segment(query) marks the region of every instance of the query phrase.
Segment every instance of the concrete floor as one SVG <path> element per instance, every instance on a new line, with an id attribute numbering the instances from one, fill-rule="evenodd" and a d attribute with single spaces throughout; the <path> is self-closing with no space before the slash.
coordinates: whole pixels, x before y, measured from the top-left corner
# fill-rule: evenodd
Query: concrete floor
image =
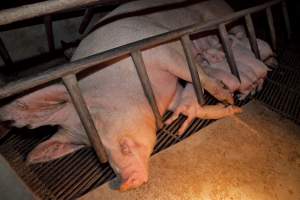
<path id="1" fill-rule="evenodd" d="M 151 158 L 150 181 L 145 185 L 137 189 L 123 193 L 112 190 L 107 183 L 82 197 L 81 200 L 107 200 L 111 199 L 116 200 L 138 199 L 151 200 L 229 200 L 300 200 L 300 127 L 270 111 L 257 102 L 253 102 L 244 107 L 244 111 L 242 114 L 218 121 L 201 130 L 184 141 L 156 155 Z"/>

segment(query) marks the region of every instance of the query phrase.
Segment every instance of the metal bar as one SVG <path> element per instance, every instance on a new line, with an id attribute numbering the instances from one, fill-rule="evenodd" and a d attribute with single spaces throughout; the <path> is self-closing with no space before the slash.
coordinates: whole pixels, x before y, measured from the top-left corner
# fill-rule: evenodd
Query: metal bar
<path id="1" fill-rule="evenodd" d="M 192 54 L 192 45 L 189 35 L 185 35 L 181 37 L 181 42 L 186 56 L 188 65 L 191 75 L 194 88 L 196 96 L 197 96 L 197 100 L 200 105 L 204 105 L 205 103 L 205 101 L 202 89 L 201 83 L 198 72 L 196 64 Z"/>
<path id="2" fill-rule="evenodd" d="M 287 8 L 287 5 L 285 0 L 283 0 L 282 3 L 282 7 L 283 15 L 284 19 L 287 32 L 287 36 L 289 40 L 291 37 L 291 28 L 290 23 L 289 16 Z"/>
<path id="3" fill-rule="evenodd" d="M 269 29 L 270 30 L 271 42 L 273 49 L 275 50 L 277 49 L 277 45 L 276 36 L 274 24 L 273 16 L 272 12 L 271 7 L 267 7 L 266 11 L 268 23 Z"/>
<path id="4" fill-rule="evenodd" d="M 62 78 L 65 85 L 71 97 L 74 106 L 77 112 L 85 130 L 90 141 L 95 150 L 96 153 L 101 163 L 103 163 L 107 162 L 107 159 L 105 151 L 102 143 L 91 116 L 80 91 L 76 77 L 74 74 L 70 74 L 68 75 L 67 75 Z"/>
<path id="5" fill-rule="evenodd" d="M 0 37 L 0 55 L 4 62 L 6 66 L 12 65 L 13 63 L 11 58 L 9 54 L 7 49 L 6 48 L 4 43 L 2 39 Z"/>
<path id="6" fill-rule="evenodd" d="M 232 74 L 236 76 L 239 80 L 240 81 L 241 81 L 237 67 L 232 50 L 231 49 L 229 40 L 227 31 L 224 23 L 222 23 L 221 25 L 220 23 L 218 30 L 219 28 L 219 33 L 224 49 L 226 57 L 227 60 Z"/>
<path id="7" fill-rule="evenodd" d="M 246 26 L 249 34 L 250 44 L 253 51 L 256 57 L 257 58 L 261 60 L 260 54 L 257 42 L 255 30 L 253 23 L 253 22 L 252 18 L 250 14 L 247 14 L 245 17 Z"/>
<path id="8" fill-rule="evenodd" d="M 93 10 L 94 10 L 93 8 L 89 8 L 87 9 L 86 9 L 82 20 L 79 28 L 79 32 L 80 34 L 84 33 L 84 32 L 89 24 L 94 14 Z"/>
<path id="9" fill-rule="evenodd" d="M 151 107 L 156 120 L 156 124 L 158 128 L 159 129 L 163 127 L 163 123 L 161 115 L 160 115 L 156 100 L 154 94 L 153 89 L 152 91 L 151 83 L 149 79 L 141 53 L 138 49 L 137 51 L 133 51 L 131 54 L 131 56 L 135 65 L 138 75 L 140 80 L 146 97 Z"/>
<path id="10" fill-rule="evenodd" d="M 51 15 L 48 15 L 44 16 L 44 21 L 47 38 L 49 51 L 49 52 L 53 52 L 55 49 L 54 36 L 53 34 L 52 19 Z"/>
<path id="11" fill-rule="evenodd" d="M 78 8 L 84 6 L 89 6 L 96 5 L 98 6 L 103 5 L 101 6 L 108 5 L 116 5 L 122 3 L 130 1 L 128 0 L 88 0 L 54 0 L 52 1 L 47 1 L 39 2 L 8 9 L 2 10 L 0 12 L 0 26 L 3 25 L 10 24 L 15 22 L 24 20 L 40 16 L 51 14 L 65 10 Z"/>
<path id="12" fill-rule="evenodd" d="M 237 19 L 247 14 L 257 12 L 265 9 L 270 6 L 275 5 L 283 0 L 276 0 L 271 2 L 255 7 L 240 11 L 223 17 L 218 19 L 212 20 L 208 22 L 189 26 L 159 35 L 148 38 L 135 42 L 113 49 L 103 52 L 69 63 L 59 66 L 51 70 L 45 72 L 38 75 L 33 75 L 8 84 L 0 89 L 0 99 L 10 96 L 35 87 L 49 82 L 60 78 L 68 74 L 73 73 L 77 73 L 84 70 L 104 62 L 127 54 L 133 51 L 149 47 L 181 37 L 182 35 L 195 33 L 213 29 L 216 29 L 218 24 L 227 22 L 233 20 Z M 1 17 L 1 10 L 0 15 Z"/>
<path id="13" fill-rule="evenodd" d="M 71 9 L 88 5 L 111 5 L 111 0 L 103 0 L 100 2 L 97 0 L 84 0 L 86 1 L 78 0 L 61 0 L 59 1 L 50 1 L 40 2 L 22 6 L 15 8 L 7 9 L 0 11 L 0 25 L 11 24 L 11 23 L 28 19 L 40 16 L 54 13 L 62 11 L 67 9 Z M 247 9 L 241 12 L 237 12 L 242 15 L 234 15 L 237 17 L 243 16 L 244 12 L 248 13 L 257 12 L 262 10 L 269 6 L 275 5 L 283 0 L 273 0 L 275 1 L 268 2 L 259 6 Z M 114 4 L 124 3 L 130 0 L 113 0 Z"/>

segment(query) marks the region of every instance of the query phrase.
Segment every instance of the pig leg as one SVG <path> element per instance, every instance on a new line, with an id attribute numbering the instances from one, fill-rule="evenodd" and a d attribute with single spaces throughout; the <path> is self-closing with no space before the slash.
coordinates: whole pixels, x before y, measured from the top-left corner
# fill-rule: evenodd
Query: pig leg
<path id="1" fill-rule="evenodd" d="M 83 144 L 79 144 L 73 143 L 77 140 L 74 141 L 71 133 L 65 129 L 62 128 L 49 139 L 43 142 L 38 145 L 28 154 L 27 158 L 27 162 L 32 163 L 47 162 L 61 157 L 83 148 L 84 146 Z"/>
<path id="2" fill-rule="evenodd" d="M 178 118 L 179 114 L 183 114 L 187 116 L 187 118 L 179 130 L 178 133 L 180 136 L 184 132 L 193 119 L 197 118 L 206 119 L 218 119 L 235 114 L 235 113 L 239 113 L 241 112 L 241 108 L 234 106 L 227 106 L 227 107 L 221 104 L 213 105 L 208 105 L 200 106 L 197 101 L 195 94 L 193 85 L 191 84 L 187 84 L 182 93 L 182 95 L 179 104 L 174 113 L 166 122 L 166 124 L 170 124 L 171 123 Z"/>
<path id="3" fill-rule="evenodd" d="M 69 101 L 68 93 L 63 85 L 52 85 L 24 96 L 2 107 L 1 106 L 0 115 L 2 121 L 13 121 L 12 125 L 18 127 L 28 126 L 30 128 L 34 128 L 45 125 L 61 125 L 60 129 L 56 134 L 46 141 L 38 145 L 34 150 L 30 152 L 26 160 L 31 163 L 46 162 L 63 156 L 73 152 L 81 148 L 85 145 L 89 145 L 89 143 L 74 107 Z"/>
<path id="4" fill-rule="evenodd" d="M 168 110 L 172 111 L 174 112 L 178 105 L 179 105 L 181 97 L 183 91 L 183 87 L 177 82 L 176 90 L 175 95 L 172 100 L 168 108 Z"/>
<path id="5" fill-rule="evenodd" d="M 0 108 L 0 121 L 13 121 L 12 125 L 18 127 L 22 127 L 28 125 L 32 128 L 38 127 L 44 125 L 51 124 L 55 124 L 54 121 L 60 121 L 59 116 L 55 116 L 59 118 L 50 117 L 65 107 L 66 103 L 69 99 L 68 94 L 64 86 L 60 85 L 52 85 L 50 86 L 21 97 L 14 101 Z"/>

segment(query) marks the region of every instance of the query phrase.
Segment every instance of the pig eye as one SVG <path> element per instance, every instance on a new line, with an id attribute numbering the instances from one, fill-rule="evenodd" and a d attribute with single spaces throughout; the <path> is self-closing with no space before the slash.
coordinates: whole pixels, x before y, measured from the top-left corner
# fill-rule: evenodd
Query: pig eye
<path id="1" fill-rule="evenodd" d="M 120 146 L 122 154 L 126 155 L 130 155 L 132 153 L 129 147 L 126 143 L 121 143 Z"/>

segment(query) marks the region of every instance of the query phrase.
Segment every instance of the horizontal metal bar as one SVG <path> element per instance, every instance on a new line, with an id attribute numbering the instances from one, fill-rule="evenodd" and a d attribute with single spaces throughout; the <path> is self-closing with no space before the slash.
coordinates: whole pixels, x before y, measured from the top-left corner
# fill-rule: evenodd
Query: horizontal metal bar
<path id="1" fill-rule="evenodd" d="M 225 23 L 232 20 L 242 17 L 247 14 L 257 12 L 276 4 L 283 0 L 276 0 L 271 2 L 255 7 L 244 10 L 225 16 L 221 18 L 209 21 L 203 24 L 203 23 L 190 26 L 166 33 L 148 38 L 135 42 L 113 49 L 103 52 L 69 63 L 59 66 L 54 69 L 47 71 L 43 73 L 22 79 L 8 84 L 0 89 L 0 99 L 7 97 L 49 82 L 60 78 L 68 74 L 73 73 L 77 73 L 91 67 L 104 62 L 121 56 L 126 55 L 133 51 L 139 50 L 144 48 L 149 47 L 173 40 L 182 36 L 186 34 L 191 34 L 199 32 L 218 28 L 217 25 L 221 23 Z"/>
<path id="2" fill-rule="evenodd" d="M 246 26 L 248 31 L 250 42 L 251 47 L 257 59 L 261 60 L 260 54 L 257 42 L 255 30 L 253 23 L 253 22 L 252 18 L 250 14 L 247 14 L 245 17 Z"/>
<path id="3" fill-rule="evenodd" d="M 274 24 L 273 16 L 271 7 L 267 7 L 266 11 L 268 24 L 270 32 L 271 40 L 271 42 L 273 50 L 276 50 L 277 49 L 277 45 L 276 36 Z"/>
<path id="4" fill-rule="evenodd" d="M 45 16 L 44 17 L 44 23 L 47 37 L 49 52 L 53 52 L 55 49 L 54 37 L 53 32 L 52 19 L 51 15 L 47 15 Z"/>
<path id="5" fill-rule="evenodd" d="M 241 81 L 237 67 L 234 57 L 229 40 L 229 39 L 225 24 L 220 24 L 219 27 L 219 33 L 226 57 L 228 63 L 232 74 L 236 76 L 239 80 L 240 81 Z"/>
<path id="6" fill-rule="evenodd" d="M 289 16 L 287 8 L 287 5 L 285 0 L 283 0 L 282 3 L 282 7 L 283 15 L 285 23 L 287 34 L 288 39 L 292 38 L 291 37 L 291 28 Z"/>
<path id="7" fill-rule="evenodd" d="M 61 0 L 59 1 L 48 1 L 35 3 L 18 7 L 14 8 L 7 9 L 0 11 L 0 25 L 10 24 L 11 23 L 40 16 L 50 14 L 61 10 L 73 8 L 92 3 L 96 3 L 98 1 L 96 0 L 84 0 L 86 1 L 78 0 Z"/>
<path id="8" fill-rule="evenodd" d="M 131 53 L 131 56 L 135 65 L 137 72 L 143 88 L 144 92 L 145 95 L 151 107 L 156 120 L 156 125 L 158 129 L 162 128 L 163 127 L 163 123 L 162 118 L 159 112 L 159 108 L 158 108 L 157 104 L 152 87 L 151 88 L 151 83 L 148 76 L 143 59 L 140 51 L 138 50 Z"/>
<path id="9" fill-rule="evenodd" d="M 67 75 L 62 78 L 65 85 L 71 97 L 74 106 L 77 112 L 85 130 L 88 137 L 101 163 L 104 163 L 108 161 L 106 155 L 103 145 L 99 136 L 100 132 L 99 135 L 95 126 L 92 118 L 82 95 L 80 91 L 76 77 L 74 74 L 70 74 L 68 75 Z"/>
<path id="10" fill-rule="evenodd" d="M 193 84 L 197 99 L 197 100 L 200 105 L 204 105 L 205 103 L 205 101 L 202 89 L 201 83 L 198 72 L 195 62 L 192 52 L 192 43 L 189 37 L 189 35 L 185 35 L 181 37 L 181 42 L 187 59 L 188 65 L 192 79 Z"/>
<path id="11" fill-rule="evenodd" d="M 0 26 L 3 25 L 10 24 L 15 22 L 33 18 L 41 16 L 55 13 L 72 9 L 74 9 L 85 6 L 89 6 L 96 5 L 94 6 L 114 5 L 130 1 L 128 0 L 87 0 L 54 0 L 50 1 L 46 1 L 30 4 L 8 9 L 2 10 L 0 12 Z"/>

